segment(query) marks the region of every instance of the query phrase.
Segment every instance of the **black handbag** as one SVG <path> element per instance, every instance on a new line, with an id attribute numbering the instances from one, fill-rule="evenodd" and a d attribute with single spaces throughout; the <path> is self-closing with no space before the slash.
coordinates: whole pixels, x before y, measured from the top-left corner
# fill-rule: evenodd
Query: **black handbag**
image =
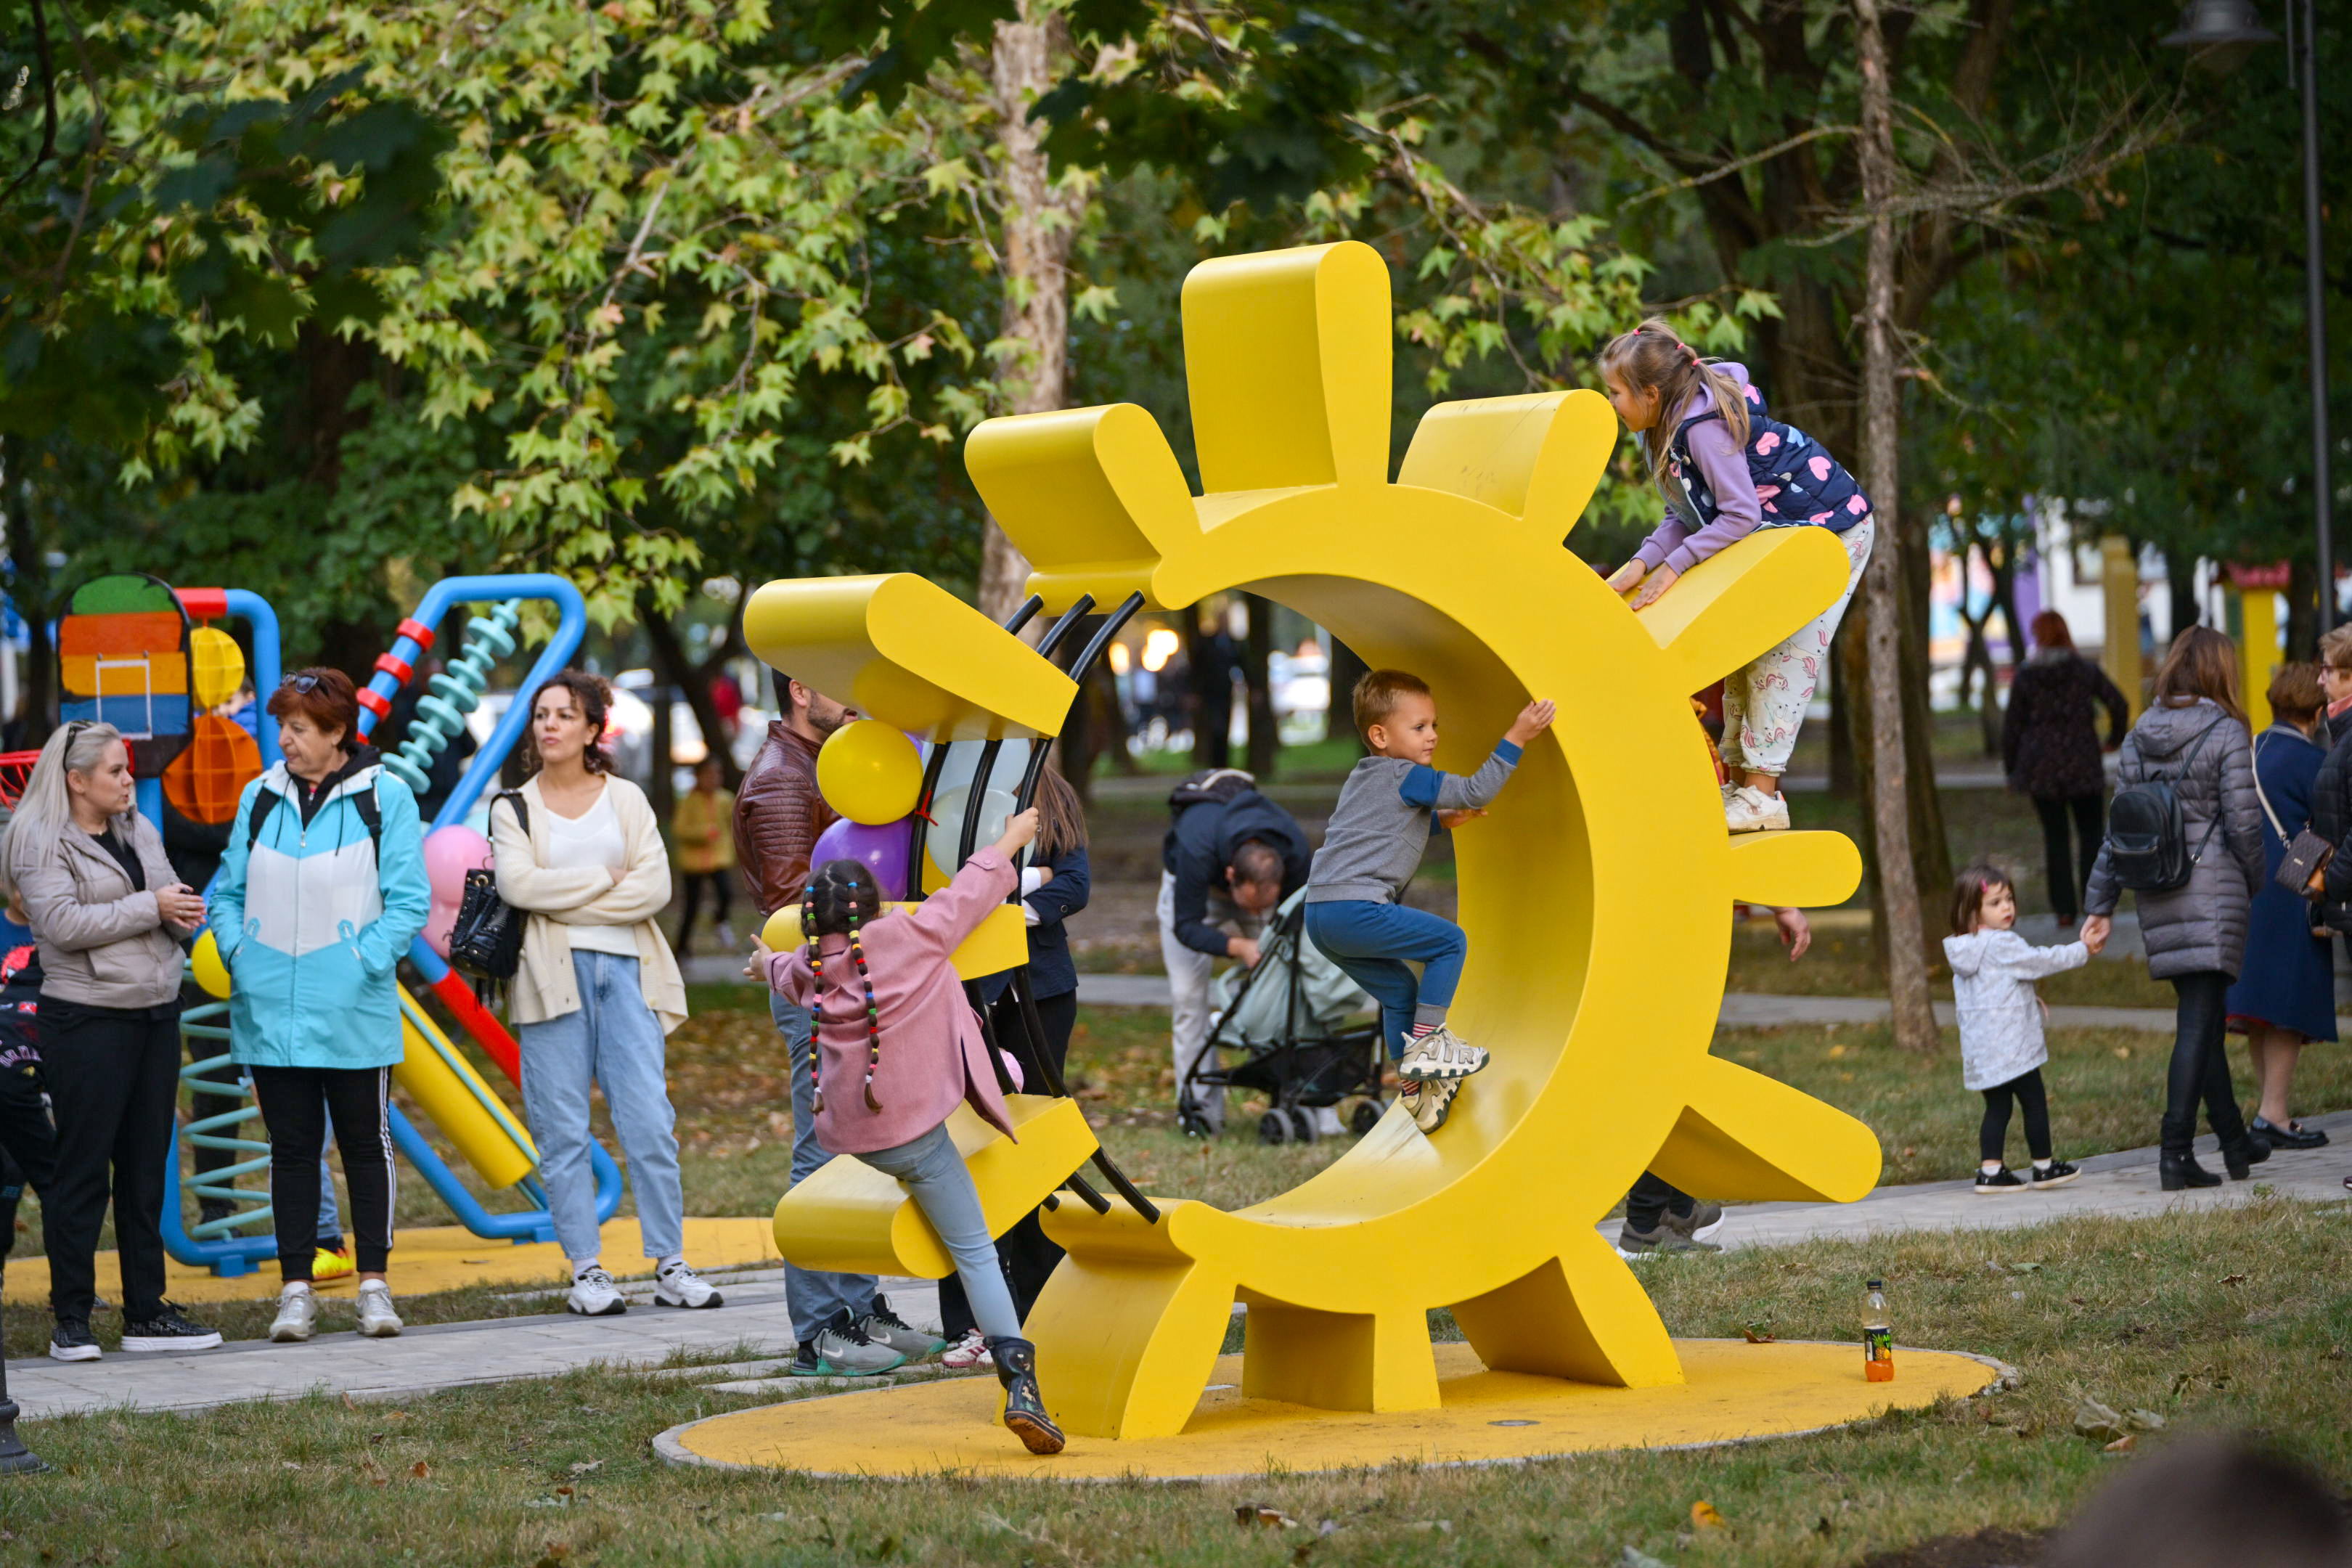
<path id="1" fill-rule="evenodd" d="M 2334 845 L 2306 826 L 2290 837 L 2272 807 L 2262 786 L 2259 770 L 2259 744 L 2254 751 L 2254 782 L 2257 797 L 2273 830 L 2284 847 L 2284 855 L 2273 879 L 2283 888 L 2300 898 L 2312 898 L 2308 886 L 2315 876 L 2324 869 L 2334 854 Z"/>
<path id="2" fill-rule="evenodd" d="M 460 906 L 450 936 L 448 957 L 452 968 L 477 981 L 509 981 L 518 973 L 528 913 L 509 905 L 499 895 L 494 870 L 477 868 L 467 871 Z M 495 797 L 511 804 L 519 826 L 528 832 L 527 808 L 519 793 L 510 791 Z"/>

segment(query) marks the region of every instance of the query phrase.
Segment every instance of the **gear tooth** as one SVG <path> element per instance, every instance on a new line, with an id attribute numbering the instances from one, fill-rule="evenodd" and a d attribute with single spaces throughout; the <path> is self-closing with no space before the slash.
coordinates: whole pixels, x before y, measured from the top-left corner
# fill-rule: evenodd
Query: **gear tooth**
<path id="1" fill-rule="evenodd" d="M 1838 833 L 1780 831 L 1739 835 L 1730 840 L 1731 870 L 1727 880 L 1732 900 L 1779 908 L 1817 908 L 1838 904 L 1852 895 L 1862 879 L 1861 852 L 1849 837 Z"/>
<path id="2" fill-rule="evenodd" d="M 1675 689 L 1699 691 L 1769 649 L 1837 601 L 1849 577 L 1849 561 L 1838 537 L 1820 527 L 1761 529 L 1694 567 L 1665 594 L 1636 615 L 1672 664 Z"/>
<path id="3" fill-rule="evenodd" d="M 1603 397 L 1587 389 L 1445 403 L 1432 407 L 1418 425 L 1397 482 L 1461 495 L 1524 520 L 1535 534 L 1566 541 L 1592 496 L 1616 444 L 1617 419 Z"/>

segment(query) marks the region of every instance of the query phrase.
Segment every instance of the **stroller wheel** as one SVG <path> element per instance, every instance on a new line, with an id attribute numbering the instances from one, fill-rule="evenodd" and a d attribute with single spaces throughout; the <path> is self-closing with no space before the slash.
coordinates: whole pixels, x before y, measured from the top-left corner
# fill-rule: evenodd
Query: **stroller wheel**
<path id="1" fill-rule="evenodd" d="M 1318 1141 L 1319 1132 L 1313 1111 L 1300 1107 L 1290 1107 L 1287 1112 L 1292 1131 L 1292 1141 L 1310 1144 Z"/>
<path id="2" fill-rule="evenodd" d="M 1261 1118 L 1258 1126 L 1258 1137 L 1262 1144 L 1277 1145 L 1289 1142 L 1291 1137 L 1291 1128 L 1289 1121 L 1282 1111 L 1275 1110 L 1266 1111 Z"/>
<path id="3" fill-rule="evenodd" d="M 1384 1113 L 1384 1108 L 1381 1101 L 1371 1099 L 1359 1100 L 1349 1118 L 1350 1128 L 1359 1137 L 1367 1134 L 1378 1124 Z"/>

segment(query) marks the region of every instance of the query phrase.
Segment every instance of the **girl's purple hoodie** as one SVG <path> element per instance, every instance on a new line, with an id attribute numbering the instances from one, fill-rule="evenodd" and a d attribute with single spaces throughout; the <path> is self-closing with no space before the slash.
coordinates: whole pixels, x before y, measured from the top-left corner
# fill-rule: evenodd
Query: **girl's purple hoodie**
<path id="1" fill-rule="evenodd" d="M 1690 428 L 1685 438 L 1692 462 L 1698 468 L 1719 509 L 1715 521 L 1696 531 L 1672 507 L 1635 555 L 1646 571 L 1668 564 L 1680 574 L 1756 530 L 1762 522 L 1761 503 L 1743 450 L 1723 420 L 1707 420 Z M 1675 426 L 1709 411 L 1714 400 L 1704 390 L 1688 402 L 1673 421 Z M 1713 365 L 1746 391 L 1750 390 L 1745 365 L 1727 362 Z"/>

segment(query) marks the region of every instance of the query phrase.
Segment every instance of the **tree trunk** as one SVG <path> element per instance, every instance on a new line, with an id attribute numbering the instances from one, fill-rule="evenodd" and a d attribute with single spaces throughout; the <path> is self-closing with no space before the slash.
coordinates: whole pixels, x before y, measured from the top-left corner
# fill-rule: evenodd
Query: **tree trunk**
<path id="1" fill-rule="evenodd" d="M 2180 558 L 2178 552 L 2168 552 L 2164 557 L 2170 617 L 2170 637 L 2177 637 L 2184 629 L 2201 624 L 2201 609 L 2195 585 L 2197 562 L 2195 558 Z"/>
<path id="2" fill-rule="evenodd" d="M 1249 626 L 1242 666 L 1246 686 L 1248 742 L 1246 768 L 1263 784 L 1274 778 L 1277 762 L 1278 737 L 1270 686 L 1270 659 L 1273 647 L 1274 605 L 1267 599 L 1253 595 L 1244 596 Z"/>
<path id="3" fill-rule="evenodd" d="M 1868 486 L 1877 508 L 1877 539 L 1864 576 L 1874 773 L 1873 826 L 1880 867 L 1881 918 L 1885 922 L 1895 1039 L 1905 1050 L 1935 1051 L 1942 1043 L 1929 996 L 1921 909 L 1912 849 L 1909 780 L 1906 771 L 1902 642 L 1904 573 L 1900 517 L 1898 395 L 1895 312 L 1897 257 L 1891 205 L 1895 181 L 1891 81 L 1878 0 L 1853 0 L 1861 80 L 1862 132 L 1859 142 L 1866 204 L 1873 216 L 1868 236 L 1864 313 L 1864 447 Z M 1932 769 L 1923 778 L 1932 791 Z"/>
<path id="4" fill-rule="evenodd" d="M 1066 261 L 1076 215 L 1062 210 L 1052 189 L 1049 163 L 1041 143 L 1044 128 L 1028 118 L 1035 102 L 1057 79 L 1056 60 L 1066 42 L 1060 21 L 1045 15 L 1038 0 L 1022 0 L 1019 20 L 997 22 L 991 54 L 991 77 L 997 141 L 1004 157 L 1003 285 L 1000 335 L 1019 352 L 1002 370 L 1013 414 L 1055 411 L 1066 405 L 1068 310 Z M 992 517 L 984 524 L 977 599 L 980 611 L 1001 625 L 1022 602 L 1030 564 Z"/>
<path id="5" fill-rule="evenodd" d="M 2317 568 L 2314 559 L 2298 553 L 2289 559 L 2289 584 L 2286 593 L 2286 656 L 2293 660 L 2315 658 L 2317 594 Z"/>
<path id="6" fill-rule="evenodd" d="M 649 595 L 640 595 L 636 604 L 637 620 L 646 637 L 651 658 L 661 685 L 676 688 L 693 713 L 708 749 L 720 760 L 724 787 L 731 791 L 739 788 L 742 774 L 730 748 L 711 695 L 711 680 L 738 650 L 741 609 L 740 600 L 728 638 L 707 659 L 698 664 L 689 659 L 671 619 L 655 608 Z"/>

